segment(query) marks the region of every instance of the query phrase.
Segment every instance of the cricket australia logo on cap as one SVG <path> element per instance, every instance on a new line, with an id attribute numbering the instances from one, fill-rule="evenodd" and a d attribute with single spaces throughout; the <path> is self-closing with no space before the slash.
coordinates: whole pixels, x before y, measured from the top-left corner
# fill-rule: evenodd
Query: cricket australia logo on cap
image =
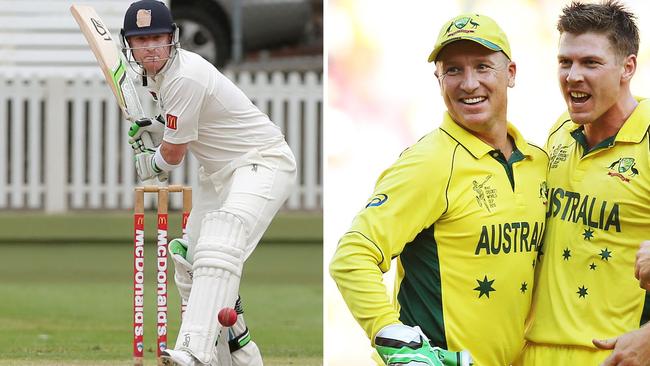
<path id="1" fill-rule="evenodd" d="M 172 115 L 170 114 L 166 114 L 166 127 L 173 130 L 177 130 L 177 116 Z"/>
<path id="2" fill-rule="evenodd" d="M 446 36 L 451 37 L 459 33 L 474 33 L 474 31 L 480 24 L 475 21 L 470 17 L 462 17 L 451 22 L 449 26 L 446 31 Z M 469 24 L 471 27 L 471 29 L 463 29 Z"/>
<path id="3" fill-rule="evenodd" d="M 136 18 L 136 24 L 139 28 L 148 27 L 151 25 L 151 21 L 152 19 L 151 14 L 151 10 L 147 9 L 140 9 L 137 11 Z"/>
<path id="4" fill-rule="evenodd" d="M 625 182 L 629 182 L 632 177 L 639 175 L 639 171 L 635 167 L 636 162 L 634 158 L 630 157 L 624 157 L 614 162 L 608 167 L 609 171 L 607 175 L 618 178 Z"/>
<path id="5" fill-rule="evenodd" d="M 497 190 L 486 183 L 492 178 L 492 175 L 489 175 L 483 179 L 481 183 L 476 180 L 472 180 L 472 187 L 476 194 L 476 199 L 478 206 L 485 209 L 489 212 L 496 207 Z"/>

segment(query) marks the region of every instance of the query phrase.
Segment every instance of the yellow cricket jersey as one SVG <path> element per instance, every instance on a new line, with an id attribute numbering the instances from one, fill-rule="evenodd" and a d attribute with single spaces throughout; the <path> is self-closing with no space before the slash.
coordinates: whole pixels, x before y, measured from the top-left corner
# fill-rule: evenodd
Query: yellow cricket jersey
<path id="1" fill-rule="evenodd" d="M 540 256 L 540 267 L 534 297 L 534 319 L 526 338 L 536 343 L 593 347 L 592 338 L 609 338 L 637 328 L 650 317 L 650 299 L 647 292 L 640 289 L 634 274 L 635 255 L 641 242 L 650 238 L 650 141 L 648 136 L 650 124 L 650 100 L 642 100 L 616 135 L 587 151 L 583 128 L 572 122 L 566 112 L 558 121 L 551 131 L 546 147 L 550 157 L 548 178 L 549 194 L 545 240 Z"/>
<path id="2" fill-rule="evenodd" d="M 459 126 L 446 113 L 441 127 L 426 136 L 402 153 L 398 160 L 379 177 L 374 194 L 366 206 L 355 218 L 349 231 L 342 237 L 330 266 L 330 271 L 352 313 L 371 339 L 384 326 L 399 322 L 412 326 L 419 325 L 434 345 L 456 351 L 468 349 L 479 366 L 509 365 L 521 350 L 524 340 L 524 325 L 531 301 L 537 250 L 543 239 L 546 196 L 546 172 L 548 158 L 541 148 L 528 144 L 513 126 L 508 125 L 508 132 L 517 147 L 507 163 L 501 154 Z M 382 281 L 382 272 L 388 271 L 395 256 L 398 264 L 395 297 L 391 304 Z"/>

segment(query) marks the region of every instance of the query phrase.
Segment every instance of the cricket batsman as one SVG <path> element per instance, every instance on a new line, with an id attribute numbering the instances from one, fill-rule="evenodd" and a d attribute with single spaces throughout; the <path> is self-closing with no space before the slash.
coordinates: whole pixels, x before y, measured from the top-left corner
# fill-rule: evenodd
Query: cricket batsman
<path id="1" fill-rule="evenodd" d="M 246 97 L 244 93 L 211 64 L 196 54 L 182 49 L 178 42 L 179 32 L 165 3 L 153 0 L 143 0 L 132 3 L 126 12 L 121 37 L 127 57 L 141 77 L 159 106 L 161 117 L 134 123 L 129 133 L 131 143 L 139 152 L 134 159 L 140 180 L 163 176 L 180 165 L 189 150 L 199 162 L 199 185 L 188 224 L 189 241 L 175 239 L 170 244 L 170 252 L 175 263 L 175 279 L 181 295 L 188 303 L 175 348 L 166 350 L 162 358 L 182 366 L 216 364 L 218 358 L 221 365 L 231 362 L 235 366 L 263 365 L 259 349 L 251 339 L 241 314 L 237 318 L 237 323 L 224 333 L 216 315 L 222 308 L 236 308 L 243 264 L 252 252 L 271 221 L 291 192 L 296 180 L 296 166 L 295 159 L 279 128 Z M 215 354 L 215 345 L 221 333 L 221 340 L 229 341 L 230 356 L 225 361 L 221 349 Z M 144 131 L 150 132 L 155 148 L 144 146 L 140 138 Z"/>
<path id="2" fill-rule="evenodd" d="M 546 173 L 548 158 L 542 149 L 528 143 L 514 126 L 507 121 L 507 89 L 514 86 L 516 71 L 507 37 L 495 21 L 485 15 L 462 14 L 444 23 L 428 60 L 435 63 L 435 72 L 447 110 L 440 126 L 403 152 L 394 164 L 381 174 L 370 199 L 354 219 L 350 228 L 342 237 L 330 265 L 330 272 L 350 310 L 365 331 L 384 364 L 394 366 L 419 366 L 464 365 L 497 366 L 510 365 L 520 353 L 524 344 L 524 323 L 530 308 L 537 252 L 543 240 L 546 198 Z M 393 258 L 397 266 L 394 296 L 391 302 L 382 281 L 382 274 L 390 270 Z"/>

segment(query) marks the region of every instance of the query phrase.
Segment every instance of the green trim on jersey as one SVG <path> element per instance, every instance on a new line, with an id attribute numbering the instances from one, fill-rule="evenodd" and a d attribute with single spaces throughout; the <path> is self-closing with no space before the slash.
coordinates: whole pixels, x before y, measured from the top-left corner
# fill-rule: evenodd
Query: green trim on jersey
<path id="1" fill-rule="evenodd" d="M 583 150 L 583 157 L 590 153 L 600 149 L 611 147 L 613 146 L 616 138 L 616 135 L 608 137 L 589 149 L 588 143 L 584 134 L 584 126 L 580 126 L 579 128 L 575 130 L 570 133 L 573 138 L 582 146 Z"/>
<path id="2" fill-rule="evenodd" d="M 507 133 L 520 153 L 514 153 L 507 170 L 489 154 L 493 148 L 453 121 L 449 114 L 445 113 L 441 126 L 404 151 L 393 165 L 381 174 L 367 203 L 355 217 L 348 232 L 340 240 L 330 266 L 330 272 L 352 314 L 366 332 L 371 342 L 382 328 L 400 322 L 420 326 L 435 345 L 445 347 L 451 351 L 470 350 L 477 365 L 505 365 L 513 363 L 524 345 L 524 324 L 530 308 L 537 254 L 543 238 L 546 206 L 546 176 L 548 157 L 542 149 L 528 143 L 513 125 L 507 123 Z M 393 265 L 389 258 L 397 258 L 397 270 L 392 300 L 388 297 L 382 276 Z"/>
<path id="3" fill-rule="evenodd" d="M 499 150 L 492 150 L 490 153 L 491 156 L 501 164 L 504 168 L 507 174 L 510 181 L 511 186 L 514 190 L 515 186 L 514 177 L 513 164 L 520 161 L 524 159 L 525 157 L 523 153 L 517 149 L 516 145 L 513 144 L 514 149 L 509 159 L 506 161 L 505 155 Z"/>
<path id="4" fill-rule="evenodd" d="M 399 258 L 405 273 L 398 292 L 397 299 L 400 304 L 400 320 L 405 324 L 413 326 L 420 326 L 425 335 L 430 338 L 431 345 L 446 349 L 448 348 L 445 333 L 442 303 L 443 298 L 440 274 L 440 261 L 438 257 L 438 247 L 434 235 L 434 226 L 424 230 L 410 243 L 406 245 Z"/>
<path id="5" fill-rule="evenodd" d="M 645 296 L 643 309 L 639 326 L 641 326 L 649 322 L 650 320 L 650 291 L 647 291 Z"/>

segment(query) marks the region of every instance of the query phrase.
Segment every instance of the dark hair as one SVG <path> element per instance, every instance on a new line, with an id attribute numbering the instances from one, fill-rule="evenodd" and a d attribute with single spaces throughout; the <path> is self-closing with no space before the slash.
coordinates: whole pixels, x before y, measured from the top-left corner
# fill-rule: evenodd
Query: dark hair
<path id="1" fill-rule="evenodd" d="M 625 8 L 625 6 L 615 0 L 610 0 L 597 4 L 586 4 L 576 1 L 564 7 L 558 21 L 557 28 L 560 34 L 566 32 L 578 35 L 590 32 L 606 34 L 614 49 L 619 56 L 625 57 L 632 54 L 637 55 L 639 47 L 639 32 L 636 23 L 636 16 Z"/>

